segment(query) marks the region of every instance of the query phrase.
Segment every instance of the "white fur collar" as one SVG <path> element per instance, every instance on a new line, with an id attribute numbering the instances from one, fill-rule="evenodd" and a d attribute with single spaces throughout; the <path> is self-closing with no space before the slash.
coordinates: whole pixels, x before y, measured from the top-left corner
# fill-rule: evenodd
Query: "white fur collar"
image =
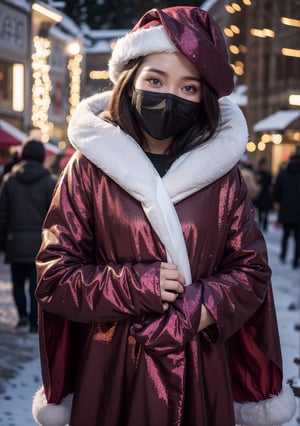
<path id="1" fill-rule="evenodd" d="M 80 151 L 134 197 L 138 199 L 145 198 L 145 188 L 143 180 L 135 179 L 125 180 L 129 177 L 141 176 L 146 173 L 153 175 L 156 173 L 150 161 L 136 142 L 119 128 L 99 118 L 98 114 L 107 107 L 112 92 L 97 94 L 82 101 L 74 112 L 68 128 L 68 136 L 73 146 Z M 192 151 L 183 155 L 175 162 L 163 178 L 164 184 L 173 202 L 176 203 L 213 182 L 225 174 L 239 161 L 245 150 L 248 137 L 248 131 L 246 121 L 239 107 L 231 101 L 229 97 L 223 97 L 219 102 L 221 113 L 221 122 L 220 131 L 206 143 Z"/>
<path id="2" fill-rule="evenodd" d="M 91 97 L 82 101 L 75 111 L 69 124 L 68 133 L 69 139 L 73 146 L 80 151 L 92 162 L 100 168 L 118 184 L 132 196 L 140 202 L 153 228 L 165 246 L 169 260 L 176 264 L 186 280 L 188 285 L 191 281 L 190 266 L 180 223 L 173 204 L 185 198 L 208 185 L 228 172 L 237 162 L 244 152 L 248 136 L 247 127 L 244 117 L 239 108 L 228 98 L 220 99 L 221 121 L 221 130 L 205 144 L 181 156 L 171 167 L 162 180 L 151 162 L 134 139 L 129 136 L 118 127 L 100 119 L 97 115 L 107 106 L 111 92 L 106 92 Z"/>

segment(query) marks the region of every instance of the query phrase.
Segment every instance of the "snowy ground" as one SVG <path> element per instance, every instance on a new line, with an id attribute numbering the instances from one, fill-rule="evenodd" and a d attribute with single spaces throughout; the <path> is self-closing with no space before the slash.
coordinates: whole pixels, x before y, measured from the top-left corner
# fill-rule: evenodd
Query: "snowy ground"
<path id="1" fill-rule="evenodd" d="M 17 318 L 11 295 L 11 286 L 9 278 L 8 268 L 2 262 L 0 257 L 0 375 L 0 426 L 35 426 L 31 412 L 32 397 L 40 385 L 40 371 L 37 336 L 30 336 L 26 334 L 17 334 L 12 330 Z M 278 261 L 279 245 L 281 230 L 276 228 L 271 224 L 266 236 L 269 252 L 270 263 L 273 270 L 273 284 L 275 301 L 276 305 L 282 346 L 284 370 L 286 379 L 296 378 L 300 376 L 299 367 L 294 363 L 294 359 L 300 356 L 300 332 L 295 330 L 295 325 L 300 324 L 300 268 L 292 270 L 291 265 L 291 248 L 287 263 L 283 265 Z M 297 419 L 300 415 L 299 400 L 297 398 L 298 410 L 294 419 L 287 424 L 290 426 L 299 426 Z"/>

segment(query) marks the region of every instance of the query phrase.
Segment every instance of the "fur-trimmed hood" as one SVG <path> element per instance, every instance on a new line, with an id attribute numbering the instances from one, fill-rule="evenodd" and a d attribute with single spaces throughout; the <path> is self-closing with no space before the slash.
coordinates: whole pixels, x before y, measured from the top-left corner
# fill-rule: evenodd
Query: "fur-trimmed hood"
<path id="1" fill-rule="evenodd" d="M 145 183 L 142 175 L 153 178 L 156 172 L 151 162 L 134 139 L 124 132 L 119 127 L 99 118 L 99 113 L 107 107 L 111 95 L 110 91 L 100 94 L 96 94 L 82 101 L 73 114 L 68 129 L 68 136 L 71 144 L 133 196 L 141 201 L 147 197 Z M 176 203 L 208 185 L 228 172 L 240 159 L 245 151 L 248 138 L 248 130 L 245 118 L 239 107 L 231 101 L 229 97 L 223 97 L 219 102 L 221 117 L 220 128 L 210 140 L 176 160 L 163 178 L 164 185 L 173 202 Z M 138 175 L 142 177 L 141 181 L 132 179 Z"/>
<path id="2" fill-rule="evenodd" d="M 221 120 L 220 129 L 208 142 L 185 154 L 175 161 L 162 179 L 150 161 L 136 141 L 118 127 L 99 118 L 99 113 L 107 107 L 112 92 L 106 92 L 101 94 L 97 94 L 81 102 L 73 115 L 68 128 L 68 136 L 73 146 L 80 151 L 92 162 L 100 168 L 128 193 L 140 202 L 150 223 L 165 246 L 168 256 L 168 260 L 177 264 L 187 283 L 191 282 L 189 262 L 180 224 L 173 204 L 178 202 L 210 184 L 228 172 L 239 160 L 244 153 L 248 137 L 248 132 L 245 119 L 240 109 L 228 98 L 222 98 L 219 102 L 221 114 Z"/>

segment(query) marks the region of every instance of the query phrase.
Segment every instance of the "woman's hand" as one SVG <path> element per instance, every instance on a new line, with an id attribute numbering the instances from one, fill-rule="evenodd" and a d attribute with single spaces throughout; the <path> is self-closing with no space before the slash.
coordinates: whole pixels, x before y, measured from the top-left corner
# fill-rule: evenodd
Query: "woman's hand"
<path id="1" fill-rule="evenodd" d="M 185 280 L 178 270 L 176 265 L 171 263 L 166 263 L 162 262 L 161 264 L 160 277 L 160 281 L 161 297 L 163 304 L 163 308 L 165 311 L 169 308 L 169 304 L 175 301 L 179 294 L 183 293 L 184 291 Z"/>

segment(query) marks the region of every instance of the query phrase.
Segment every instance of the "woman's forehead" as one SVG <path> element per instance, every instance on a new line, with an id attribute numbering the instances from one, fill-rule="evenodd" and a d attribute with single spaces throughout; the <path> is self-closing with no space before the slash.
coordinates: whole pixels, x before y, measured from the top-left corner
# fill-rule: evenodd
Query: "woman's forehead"
<path id="1" fill-rule="evenodd" d="M 199 73 L 194 66 L 183 54 L 179 52 L 175 52 L 169 53 L 161 52 L 163 53 L 155 53 L 145 56 L 141 65 L 140 69 L 144 71 L 154 71 L 155 70 L 167 73 L 168 74 L 180 74 L 180 73 L 194 77 L 200 78 Z"/>

